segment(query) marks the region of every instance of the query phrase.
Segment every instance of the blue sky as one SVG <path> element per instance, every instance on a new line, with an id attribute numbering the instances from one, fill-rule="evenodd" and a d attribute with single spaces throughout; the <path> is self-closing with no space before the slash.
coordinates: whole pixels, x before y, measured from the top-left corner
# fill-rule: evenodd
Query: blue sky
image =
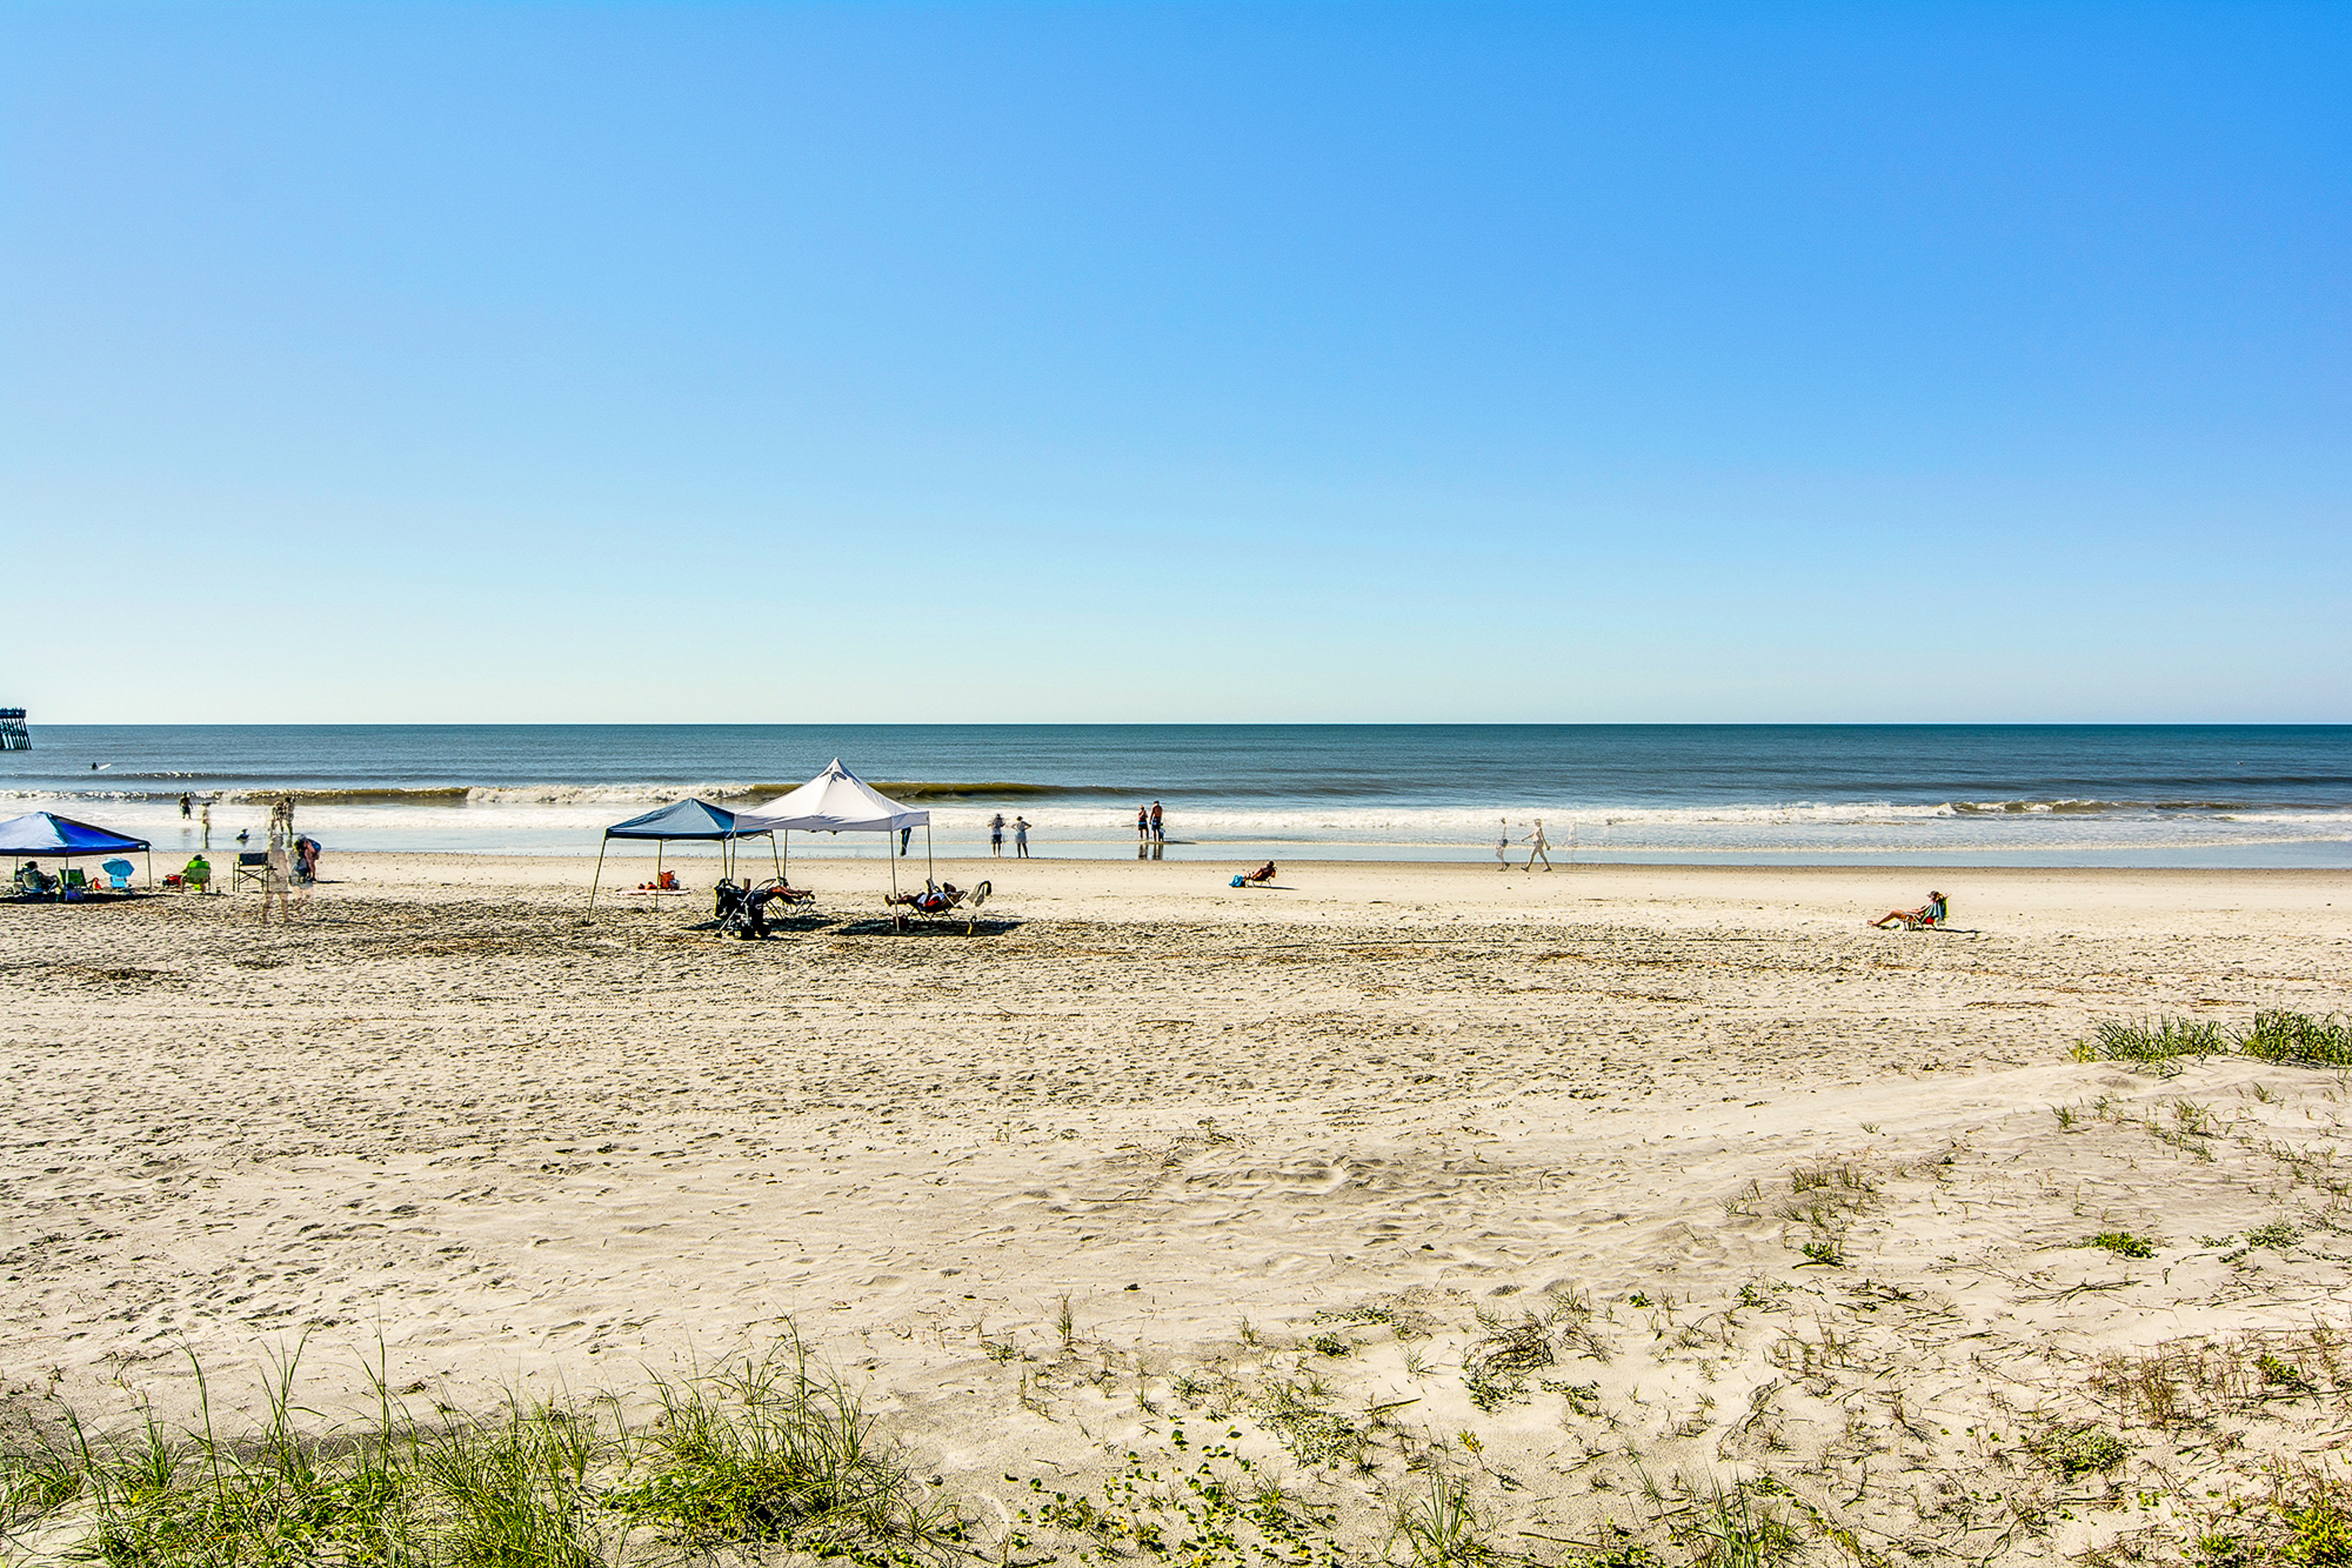
<path id="1" fill-rule="evenodd" d="M 0 542 L 15 563 L 0 695 L 46 720 L 2352 720 L 2352 5 L 117 5 L 0 4 Z"/>

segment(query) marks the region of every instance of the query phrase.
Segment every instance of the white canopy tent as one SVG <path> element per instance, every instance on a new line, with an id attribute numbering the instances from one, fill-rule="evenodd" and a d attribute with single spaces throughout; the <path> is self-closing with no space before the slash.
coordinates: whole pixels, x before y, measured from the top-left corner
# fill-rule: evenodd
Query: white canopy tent
<path id="1" fill-rule="evenodd" d="M 919 826 L 926 831 L 927 877 L 933 868 L 929 810 L 907 807 L 887 798 L 851 773 L 836 757 L 821 775 L 759 810 L 739 813 L 733 824 L 739 835 L 772 831 L 783 834 L 783 871 L 788 873 L 790 831 L 879 831 L 887 834 Z M 890 861 L 893 899 L 897 897 L 896 856 L 886 840 L 886 858 Z"/>

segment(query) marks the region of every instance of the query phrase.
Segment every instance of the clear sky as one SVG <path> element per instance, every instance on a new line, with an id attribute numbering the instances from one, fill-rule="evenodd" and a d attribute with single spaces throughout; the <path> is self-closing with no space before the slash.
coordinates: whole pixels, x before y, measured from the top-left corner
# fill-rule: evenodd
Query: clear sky
<path id="1" fill-rule="evenodd" d="M 2352 5 L 118 5 L 0 4 L 0 696 L 43 721 L 612 720 L 2352 720 Z"/>

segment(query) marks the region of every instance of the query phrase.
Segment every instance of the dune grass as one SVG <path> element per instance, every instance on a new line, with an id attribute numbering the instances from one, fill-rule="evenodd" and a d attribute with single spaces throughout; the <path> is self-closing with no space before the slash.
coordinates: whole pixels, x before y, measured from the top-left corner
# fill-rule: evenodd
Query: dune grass
<path id="1" fill-rule="evenodd" d="M 2259 1010 L 2246 1028 L 2233 1036 L 2220 1022 L 2163 1016 L 2153 1019 L 2104 1020 L 2095 1025 L 2092 1038 L 2077 1045 L 2073 1054 L 2077 1061 L 2123 1061 L 2161 1064 L 2180 1057 L 2234 1053 L 2289 1065 L 2352 1068 L 2352 1023 L 2336 1015 L 2322 1019 L 2286 1009 Z"/>
<path id="2" fill-rule="evenodd" d="M 264 1385 L 266 1416 L 257 1428 L 226 1437 L 215 1429 L 201 1365 L 198 1426 L 175 1431 L 149 1415 L 135 1433 L 99 1439 L 79 1429 L 11 1458 L 6 1468 L 12 1527 L 62 1513 L 84 1527 L 78 1553 L 116 1568 L 223 1568 L 321 1562 L 496 1568 L 531 1563 L 554 1568 L 593 1568 L 606 1560 L 588 1500 L 587 1478 L 611 1442 L 592 1421 L 562 1406 L 511 1405 L 496 1417 L 422 1427 L 379 1385 L 377 1418 L 358 1429 L 305 1430 L 295 1400 L 295 1358 L 287 1359 Z"/>
<path id="3" fill-rule="evenodd" d="M 149 1416 L 135 1432 L 102 1439 L 74 1427 L 0 1459 L 0 1494 L 12 1531 L 50 1522 L 79 1537 L 75 1554 L 116 1568 L 241 1568 L 333 1563 L 401 1568 L 600 1568 L 618 1561 L 624 1537 L 642 1529 L 691 1552 L 740 1543 L 768 1543 L 884 1568 L 938 1562 L 962 1528 L 959 1515 L 929 1500 L 854 1396 L 812 1369 L 796 1342 L 775 1354 L 682 1380 L 653 1379 L 659 1417 L 644 1430 L 626 1427 L 614 1400 L 531 1402 L 515 1396 L 489 1415 L 419 1422 L 377 1376 L 375 1413 L 360 1423 L 329 1423 L 296 1404 L 295 1356 L 272 1368 L 259 1424 L 233 1435 L 216 1431 L 200 1364 L 197 1423 L 177 1430 Z"/>
<path id="4" fill-rule="evenodd" d="M 737 1542 L 775 1542 L 816 1555 L 898 1565 L 923 1560 L 962 1535 L 962 1521 L 952 1509 L 928 1500 L 895 1448 L 877 1438 L 873 1419 L 836 1381 L 812 1375 L 805 1350 L 794 1340 L 764 1358 L 729 1365 L 708 1376 L 655 1385 L 663 1415 L 638 1443 L 635 1479 L 605 1495 L 605 1505 L 635 1521 L 654 1525 L 671 1542 L 700 1552 Z"/>
<path id="5" fill-rule="evenodd" d="M 2259 1011 L 2237 1047 L 2242 1053 L 2267 1061 L 2301 1065 L 2352 1068 L 2352 1023 L 2336 1015 L 2322 1019 L 2289 1010 Z"/>

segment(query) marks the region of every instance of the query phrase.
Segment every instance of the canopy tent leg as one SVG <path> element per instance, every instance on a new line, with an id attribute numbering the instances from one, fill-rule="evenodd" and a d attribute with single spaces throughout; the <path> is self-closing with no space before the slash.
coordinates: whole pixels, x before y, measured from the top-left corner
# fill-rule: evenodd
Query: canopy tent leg
<path id="1" fill-rule="evenodd" d="M 146 850 L 144 856 L 146 864 L 146 885 L 149 891 L 152 892 L 153 884 L 152 846 Z"/>
<path id="2" fill-rule="evenodd" d="M 588 913 L 592 917 L 601 876 L 601 867 L 605 850 L 609 843 L 609 833 L 601 841 L 594 875 L 592 881 L 592 887 Z"/>
<path id="3" fill-rule="evenodd" d="M 657 841 L 656 875 L 653 883 L 652 905 L 656 913 L 659 912 L 661 891 L 663 884 L 663 862 L 666 850 L 666 841 Z"/>
<path id="4" fill-rule="evenodd" d="M 781 883 L 785 881 L 782 862 L 778 857 L 775 833 L 772 831 L 767 835 L 771 840 L 772 862 L 775 867 L 777 873 L 777 880 Z"/>
<path id="5" fill-rule="evenodd" d="M 936 882 L 935 873 L 932 834 L 930 825 L 927 819 L 925 825 L 926 831 L 927 862 L 927 880 Z"/>

